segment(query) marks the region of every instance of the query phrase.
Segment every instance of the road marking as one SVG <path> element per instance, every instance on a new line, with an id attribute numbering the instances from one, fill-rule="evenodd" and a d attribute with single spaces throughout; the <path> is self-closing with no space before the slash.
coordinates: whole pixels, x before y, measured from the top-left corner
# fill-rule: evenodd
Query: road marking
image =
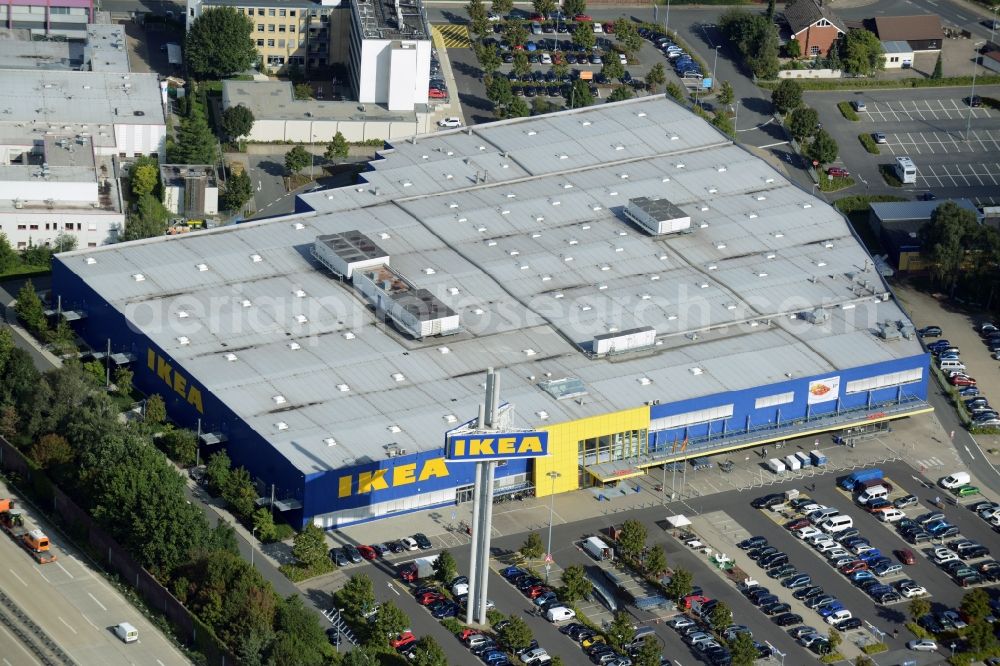
<path id="1" fill-rule="evenodd" d="M 17 639 L 0 623 L 0 632 L 9 637 L 12 643 L 16 644 L 34 664 L 40 664 L 31 652 L 29 652 L 25 646 Z M 10 665 L 10 662 L 5 658 L 3 658 L 4 663 Z"/>
<path id="2" fill-rule="evenodd" d="M 107 612 L 108 610 L 92 593 L 88 592 L 88 596 L 104 611 Z"/>
<path id="3" fill-rule="evenodd" d="M 764 149 L 779 146 L 786 145 L 790 142 L 786 141 L 781 141 L 783 142 L 779 142 L 771 144 L 760 146 L 757 148 Z"/>
<path id="4" fill-rule="evenodd" d="M 75 579 L 74 578 L 70 573 L 60 562 L 56 561 L 56 565 L 71 579 Z"/>
<path id="5" fill-rule="evenodd" d="M 100 629 L 97 625 L 92 622 L 85 614 L 81 613 L 81 614 L 88 623 L 89 624 L 95 629 Z"/>
<path id="6" fill-rule="evenodd" d="M 62 618 L 59 616 L 57 616 L 57 620 L 58 619 L 68 628 L 75 634 L 78 634 L 77 630 L 74 628 L 67 622 Z"/>
<path id="7" fill-rule="evenodd" d="M 157 664 L 159 664 L 159 666 L 165 666 L 165 665 L 161 660 L 157 659 L 156 660 Z"/>
<path id="8" fill-rule="evenodd" d="M 963 447 L 965 448 L 965 449 L 970 456 L 971 457 L 975 457 L 967 445 Z"/>
<path id="9" fill-rule="evenodd" d="M 387 581 L 387 585 L 397 596 L 401 596 L 400 593 L 392 583 L 392 581 Z"/>
<path id="10" fill-rule="evenodd" d="M 26 582 L 16 573 L 11 569 L 8 569 L 13 576 L 23 585 L 26 587 L 28 586 Z"/>
<path id="11" fill-rule="evenodd" d="M 957 17 L 964 21 L 968 21 L 969 19 L 960 14 L 956 14 Z"/>
<path id="12" fill-rule="evenodd" d="M 36 572 L 47 582 L 51 584 L 51 582 L 45 575 L 41 570 L 40 565 L 37 567 L 35 567 Z"/>

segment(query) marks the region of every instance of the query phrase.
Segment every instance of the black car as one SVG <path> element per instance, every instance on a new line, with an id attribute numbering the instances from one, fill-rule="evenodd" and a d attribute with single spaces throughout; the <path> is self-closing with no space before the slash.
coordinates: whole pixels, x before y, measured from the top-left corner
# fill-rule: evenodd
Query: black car
<path id="1" fill-rule="evenodd" d="M 338 567 L 348 566 L 351 562 L 342 549 L 334 548 L 329 551 L 329 555 Z"/>
<path id="2" fill-rule="evenodd" d="M 360 563 L 363 559 L 360 553 L 356 547 L 352 544 L 345 544 L 343 548 L 344 553 L 352 563 Z"/>
<path id="3" fill-rule="evenodd" d="M 920 337 L 938 337 L 942 335 L 942 330 L 940 326 L 930 325 L 932 326 L 927 326 L 920 329 L 917 332 Z"/>
<path id="4" fill-rule="evenodd" d="M 517 588 L 523 592 L 536 585 L 540 585 L 545 582 L 541 579 L 533 576 L 529 576 L 521 579 L 517 584 Z"/>
<path id="5" fill-rule="evenodd" d="M 751 600 L 754 604 L 761 608 L 764 608 L 769 605 L 779 603 L 779 600 L 777 596 L 773 594 L 769 594 L 767 595 L 762 595 Z"/>
<path id="6" fill-rule="evenodd" d="M 777 552 L 760 559 L 758 562 L 762 567 L 771 568 L 788 563 L 789 561 L 788 555 L 782 552 Z"/>
<path id="7" fill-rule="evenodd" d="M 578 622 L 574 622 L 559 628 L 560 632 L 569 636 L 575 639 L 575 635 L 590 628 Z"/>
<path id="8" fill-rule="evenodd" d="M 751 501 L 751 507 L 758 509 L 765 509 L 774 506 L 783 502 L 785 497 L 784 494 L 770 494 L 757 498 Z"/>
<path id="9" fill-rule="evenodd" d="M 539 645 L 536 639 L 532 639 L 529 645 L 526 647 L 515 650 L 514 653 L 519 656 L 525 652 L 535 649 L 539 647 Z"/>
<path id="10" fill-rule="evenodd" d="M 982 101 L 980 96 L 976 95 L 969 96 L 971 97 L 966 97 L 964 101 L 969 104 L 969 106 L 974 108 L 982 106 Z"/>
<path id="11" fill-rule="evenodd" d="M 772 617 L 772 620 L 776 625 L 784 627 L 802 623 L 802 617 L 797 614 L 788 612 Z"/>
<path id="12" fill-rule="evenodd" d="M 823 588 L 816 586 L 808 586 L 797 590 L 793 593 L 793 597 L 800 600 L 803 600 L 818 594 L 823 594 Z"/>
<path id="13" fill-rule="evenodd" d="M 765 606 L 761 606 L 761 610 L 768 615 L 778 615 L 789 612 L 791 609 L 790 604 L 782 602 L 771 604 Z"/>
<path id="14" fill-rule="evenodd" d="M 747 554 L 750 559 L 757 560 L 770 554 L 778 552 L 776 547 L 770 546 L 762 546 L 762 547 L 751 549 Z"/>
<path id="15" fill-rule="evenodd" d="M 422 533 L 417 533 L 413 535 L 413 539 L 417 542 L 417 544 L 420 550 L 428 550 L 432 548 L 432 545 L 429 539 Z"/>
<path id="16" fill-rule="evenodd" d="M 843 631 L 860 628 L 863 624 L 861 619 L 856 617 L 852 617 L 847 619 L 840 622 L 837 626 L 838 631 Z"/>
<path id="17" fill-rule="evenodd" d="M 767 539 L 762 536 L 752 536 L 738 543 L 737 546 L 742 550 L 748 550 L 763 547 L 767 545 Z"/>
<path id="18" fill-rule="evenodd" d="M 465 576 L 457 576 L 450 582 L 449 586 L 454 587 L 460 584 L 468 584 L 468 578 Z"/>
<path id="19" fill-rule="evenodd" d="M 752 603 L 757 604 L 759 599 L 766 596 L 773 596 L 769 589 L 764 587 L 758 587 L 747 593 L 747 597 Z"/>

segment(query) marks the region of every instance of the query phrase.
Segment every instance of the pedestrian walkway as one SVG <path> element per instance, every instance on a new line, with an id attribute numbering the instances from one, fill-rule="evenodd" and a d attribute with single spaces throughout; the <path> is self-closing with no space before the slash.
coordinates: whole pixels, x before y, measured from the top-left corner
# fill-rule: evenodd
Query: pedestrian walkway
<path id="1" fill-rule="evenodd" d="M 435 44 L 439 49 L 444 48 L 454 49 L 459 48 L 471 48 L 471 42 L 468 27 L 462 24 L 436 24 L 431 26 Z"/>

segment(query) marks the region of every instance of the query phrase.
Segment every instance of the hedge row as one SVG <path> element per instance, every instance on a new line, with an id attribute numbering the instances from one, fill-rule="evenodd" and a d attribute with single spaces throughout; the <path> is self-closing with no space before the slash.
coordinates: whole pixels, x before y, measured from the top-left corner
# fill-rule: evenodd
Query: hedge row
<path id="1" fill-rule="evenodd" d="M 896 79 L 858 78 L 825 80 L 827 79 L 794 79 L 799 83 L 803 90 L 811 90 L 818 91 L 868 88 L 869 89 L 929 88 L 936 87 L 961 87 L 970 86 L 972 82 L 972 76 L 965 76 L 936 79 Z M 1000 75 L 976 76 L 977 85 L 991 85 L 1000 84 Z M 772 90 L 776 88 L 780 81 L 757 81 L 757 85 L 762 88 Z"/>
<path id="2" fill-rule="evenodd" d="M 857 135 L 861 143 L 869 153 L 876 155 L 880 155 L 880 149 L 870 133 L 864 133 Z"/>
<path id="3" fill-rule="evenodd" d="M 836 105 L 844 117 L 844 118 L 850 121 L 858 121 L 861 119 L 848 101 L 842 101 Z"/>

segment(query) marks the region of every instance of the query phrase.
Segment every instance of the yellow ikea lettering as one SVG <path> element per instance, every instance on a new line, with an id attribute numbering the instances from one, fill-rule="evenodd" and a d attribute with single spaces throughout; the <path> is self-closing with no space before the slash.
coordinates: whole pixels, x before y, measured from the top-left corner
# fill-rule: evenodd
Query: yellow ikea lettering
<path id="1" fill-rule="evenodd" d="M 393 471 L 393 486 L 407 485 L 415 482 L 416 463 L 397 465 Z"/>
<path id="2" fill-rule="evenodd" d="M 497 445 L 497 454 L 515 454 L 515 446 L 516 438 L 512 437 L 503 437 L 498 440 Z"/>
<path id="3" fill-rule="evenodd" d="M 389 487 L 385 477 L 388 470 L 382 469 L 371 472 L 363 472 L 359 474 L 358 489 L 359 494 L 366 493 L 376 490 L 383 490 Z"/>
<path id="4" fill-rule="evenodd" d="M 339 477 L 338 490 L 338 498 L 348 497 L 351 495 L 352 481 L 353 477 L 351 476 Z"/>
<path id="5" fill-rule="evenodd" d="M 492 442 L 493 444 L 493 438 L 480 438 L 475 439 L 470 439 L 470 446 L 469 455 L 475 456 L 484 455 L 493 455 Z"/>
<path id="6" fill-rule="evenodd" d="M 534 453 L 542 454 L 544 451 L 540 438 L 536 436 L 527 436 L 522 439 L 518 452 L 523 453 L 531 452 Z"/>
<path id="7" fill-rule="evenodd" d="M 443 478 L 449 476 L 445 458 L 435 458 L 426 461 L 417 480 L 421 482 L 433 477 L 438 477 Z"/>
<path id="8" fill-rule="evenodd" d="M 166 384 L 168 388 L 173 390 L 195 408 L 199 413 L 204 414 L 203 399 L 200 389 L 190 384 L 187 377 L 173 368 L 167 360 L 157 354 L 152 348 L 147 348 L 147 368 L 153 372 Z"/>

